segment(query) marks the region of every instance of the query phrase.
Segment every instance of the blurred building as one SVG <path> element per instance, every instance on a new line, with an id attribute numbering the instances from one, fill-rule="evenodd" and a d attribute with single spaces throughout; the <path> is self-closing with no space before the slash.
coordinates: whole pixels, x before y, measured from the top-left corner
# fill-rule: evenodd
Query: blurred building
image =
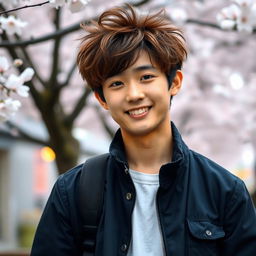
<path id="1" fill-rule="evenodd" d="M 31 237 L 37 224 L 44 206 L 54 183 L 58 175 L 54 161 L 54 153 L 49 148 L 13 138 L 8 130 L 0 134 L 0 252 L 16 248 L 29 246 L 31 242 Z M 75 129 L 74 134 L 81 144 L 81 154 L 79 162 L 83 162 L 86 158 L 93 155 L 107 152 L 109 143 L 85 130 Z M 23 129 L 28 129 L 28 132 L 32 131 L 38 133 L 37 136 L 45 136 L 43 129 L 38 123 L 24 122 Z"/>

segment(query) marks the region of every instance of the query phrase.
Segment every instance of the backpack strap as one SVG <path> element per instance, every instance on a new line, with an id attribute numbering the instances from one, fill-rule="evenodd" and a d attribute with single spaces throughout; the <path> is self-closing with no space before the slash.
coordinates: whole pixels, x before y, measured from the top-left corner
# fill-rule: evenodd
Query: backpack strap
<path id="1" fill-rule="evenodd" d="M 84 255 L 94 255 L 94 250 L 95 250 L 97 230 L 101 215 L 102 211 L 103 202 L 104 194 L 104 188 L 106 172 L 105 171 L 109 153 L 101 155 L 89 159 L 83 164 L 79 184 L 79 206 L 83 225 L 82 230 L 82 246 L 84 251 Z"/>

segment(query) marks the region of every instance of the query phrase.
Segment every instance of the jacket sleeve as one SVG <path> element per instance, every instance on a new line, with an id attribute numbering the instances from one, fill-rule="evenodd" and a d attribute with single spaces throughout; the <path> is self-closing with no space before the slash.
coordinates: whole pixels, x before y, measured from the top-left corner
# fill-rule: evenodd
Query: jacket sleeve
<path id="1" fill-rule="evenodd" d="M 77 247 L 75 243 L 75 239 L 71 223 L 70 212 L 70 207 L 68 197 L 64 180 L 63 176 L 60 176 L 54 186 L 48 200 L 37 229 L 32 247 L 31 256 L 47 256 L 45 255 L 54 256 L 60 256 L 81 255 L 78 251 Z"/>
<path id="2" fill-rule="evenodd" d="M 237 182 L 234 187 L 232 196 L 230 199 L 226 208 L 225 223 L 224 227 L 226 234 L 225 239 L 222 245 L 222 255 L 229 256 L 249 256 L 256 255 L 256 213 L 250 196 L 244 184 L 241 180 L 237 179 Z"/>

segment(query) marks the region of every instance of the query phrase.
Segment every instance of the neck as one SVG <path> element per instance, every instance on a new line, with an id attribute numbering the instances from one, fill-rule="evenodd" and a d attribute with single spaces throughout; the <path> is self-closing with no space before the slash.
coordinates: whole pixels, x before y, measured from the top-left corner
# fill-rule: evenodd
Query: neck
<path id="1" fill-rule="evenodd" d="M 157 132 L 144 135 L 140 135 L 136 136 L 127 134 L 123 131 L 122 132 L 123 139 L 125 147 L 127 158 L 130 168 L 137 171 L 147 173 L 158 173 L 162 165 L 171 161 L 172 155 L 172 133 L 170 123 L 167 128 L 161 131 L 161 133 Z"/>

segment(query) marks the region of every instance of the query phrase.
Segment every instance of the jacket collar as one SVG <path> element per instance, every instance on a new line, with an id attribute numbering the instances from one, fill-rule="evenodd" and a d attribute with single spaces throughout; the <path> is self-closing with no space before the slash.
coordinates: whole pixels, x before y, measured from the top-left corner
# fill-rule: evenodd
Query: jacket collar
<path id="1" fill-rule="evenodd" d="M 168 163 L 162 166 L 160 170 L 160 177 L 159 175 L 160 186 L 167 189 L 170 185 L 175 184 L 179 185 L 177 186 L 182 186 L 182 182 L 178 182 L 178 180 L 182 179 L 183 176 L 187 169 L 188 163 L 188 158 L 189 150 L 187 146 L 182 139 L 181 135 L 176 127 L 172 121 L 171 124 L 173 140 L 173 151 L 172 160 Z"/>
<path id="2" fill-rule="evenodd" d="M 120 128 L 119 128 L 116 133 L 110 145 L 109 151 L 112 156 L 118 161 L 124 163 L 128 166 L 126 156 L 125 149 L 124 145 Z"/>
<path id="3" fill-rule="evenodd" d="M 186 145 L 183 141 L 179 132 L 173 122 L 171 122 L 172 133 L 173 139 L 173 154 L 171 162 L 166 165 L 171 165 L 172 168 L 176 168 L 183 163 L 185 156 L 187 155 L 188 149 Z M 110 145 L 110 150 L 109 148 L 110 153 L 116 160 L 125 164 L 128 166 L 125 151 L 125 149 L 120 129 L 118 129 Z"/>

